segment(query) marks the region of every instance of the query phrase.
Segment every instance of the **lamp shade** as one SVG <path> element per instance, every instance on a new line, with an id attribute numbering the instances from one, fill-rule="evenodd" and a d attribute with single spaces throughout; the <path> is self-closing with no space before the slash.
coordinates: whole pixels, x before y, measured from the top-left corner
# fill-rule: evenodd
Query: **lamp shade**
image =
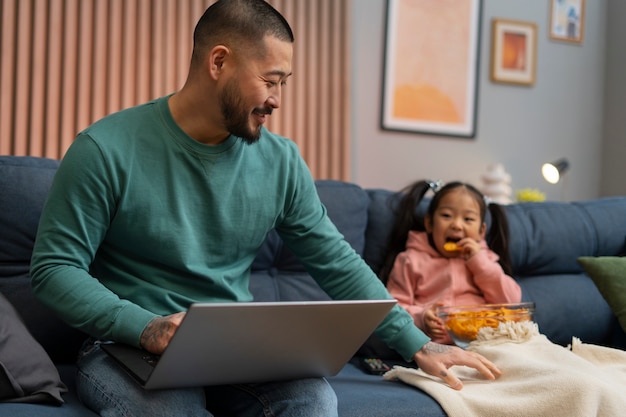
<path id="1" fill-rule="evenodd" d="M 562 158 L 554 162 L 543 164 L 542 169 L 542 174 L 545 180 L 549 183 L 554 184 L 558 183 L 562 176 L 569 168 L 569 162 L 566 158 Z"/>

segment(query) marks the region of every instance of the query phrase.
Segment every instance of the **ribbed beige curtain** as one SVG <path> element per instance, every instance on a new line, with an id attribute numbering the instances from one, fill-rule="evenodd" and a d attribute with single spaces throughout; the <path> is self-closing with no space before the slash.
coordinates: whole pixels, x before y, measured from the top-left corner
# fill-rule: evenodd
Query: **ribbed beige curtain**
<path id="1" fill-rule="evenodd" d="M 213 0 L 0 0 L 0 154 L 43 156 L 60 159 L 78 132 L 94 121 L 112 112 L 176 91 L 185 82 L 192 45 L 192 33 L 196 21 Z M 350 168 L 349 34 L 349 0 L 274 0 L 269 2 L 284 14 L 293 28 L 296 38 L 292 76 L 285 91 L 281 109 L 272 115 L 268 129 L 295 140 L 316 178 L 349 180 Z"/>

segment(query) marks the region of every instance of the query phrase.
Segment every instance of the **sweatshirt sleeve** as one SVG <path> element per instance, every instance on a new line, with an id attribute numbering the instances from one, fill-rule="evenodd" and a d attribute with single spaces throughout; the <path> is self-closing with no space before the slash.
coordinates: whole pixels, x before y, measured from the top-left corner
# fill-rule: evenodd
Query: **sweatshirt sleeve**
<path id="1" fill-rule="evenodd" d="M 426 300 L 428 303 L 421 302 L 417 296 L 419 292 L 416 287 L 418 282 L 422 281 L 419 269 L 415 267 L 412 257 L 408 256 L 406 252 L 402 252 L 396 258 L 387 283 L 387 288 L 391 295 L 398 300 L 399 304 L 407 310 L 412 317 L 416 325 L 421 329 L 425 329 L 423 316 L 430 303 L 430 299 Z"/>
<path id="2" fill-rule="evenodd" d="M 42 213 L 31 262 L 31 284 L 36 297 L 70 325 L 96 337 L 119 341 L 138 346 L 141 333 L 147 324 L 155 315 L 134 304 L 120 298 L 89 274 L 89 269 L 116 209 L 116 188 L 114 179 L 98 147 L 88 136 L 83 134 L 78 137 L 66 154 L 57 172 Z"/>
<path id="3" fill-rule="evenodd" d="M 518 283 L 511 277 L 504 273 L 503 269 L 497 261 L 498 259 L 497 255 L 487 248 L 484 248 L 466 262 L 467 267 L 472 274 L 475 285 L 480 289 L 484 296 L 486 303 L 516 303 L 521 301 L 521 289 Z"/>
<path id="4" fill-rule="evenodd" d="M 304 163 L 300 162 L 300 166 L 290 178 L 295 182 L 293 196 L 288 205 L 285 217 L 277 229 L 285 243 L 302 263 L 310 274 L 332 299 L 388 299 L 392 298 L 381 281 L 363 259 L 343 237 L 328 217 L 326 210 L 319 199 L 314 182 Z M 411 317 L 401 306 L 396 305 L 374 332 L 408 361 L 412 359 L 415 353 L 431 339 L 415 326 Z"/>

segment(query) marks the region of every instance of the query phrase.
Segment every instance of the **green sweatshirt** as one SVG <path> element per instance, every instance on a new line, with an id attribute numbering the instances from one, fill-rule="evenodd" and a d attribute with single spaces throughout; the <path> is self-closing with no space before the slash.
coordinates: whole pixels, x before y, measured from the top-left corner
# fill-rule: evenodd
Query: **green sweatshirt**
<path id="1" fill-rule="evenodd" d="M 218 146 L 203 145 L 185 134 L 174 121 L 169 110 L 167 96 L 148 103 L 107 116 L 79 134 L 61 163 L 42 214 L 32 258 L 31 275 L 35 295 L 71 325 L 99 338 L 119 341 L 138 346 L 141 333 L 153 317 L 186 310 L 192 302 L 233 301 L 250 301 L 252 297 L 248 287 L 251 264 L 270 230 L 274 228 L 323 289 L 334 299 L 381 299 L 390 297 L 381 282 L 331 223 L 318 197 L 312 177 L 293 142 L 263 129 L 261 139 L 252 146 L 233 136 Z M 395 307 L 378 329 L 379 335 L 408 360 L 429 339 L 413 325 L 413 319 L 400 307 Z"/>

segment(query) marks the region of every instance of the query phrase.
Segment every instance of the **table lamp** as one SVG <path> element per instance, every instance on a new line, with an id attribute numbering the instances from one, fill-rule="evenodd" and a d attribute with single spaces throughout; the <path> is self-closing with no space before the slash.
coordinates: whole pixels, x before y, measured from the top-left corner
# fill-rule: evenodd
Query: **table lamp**
<path id="1" fill-rule="evenodd" d="M 542 169 L 542 174 L 545 180 L 552 184 L 557 184 L 565 172 L 569 169 L 569 161 L 565 158 L 561 158 L 551 163 L 547 163 L 543 164 Z"/>

